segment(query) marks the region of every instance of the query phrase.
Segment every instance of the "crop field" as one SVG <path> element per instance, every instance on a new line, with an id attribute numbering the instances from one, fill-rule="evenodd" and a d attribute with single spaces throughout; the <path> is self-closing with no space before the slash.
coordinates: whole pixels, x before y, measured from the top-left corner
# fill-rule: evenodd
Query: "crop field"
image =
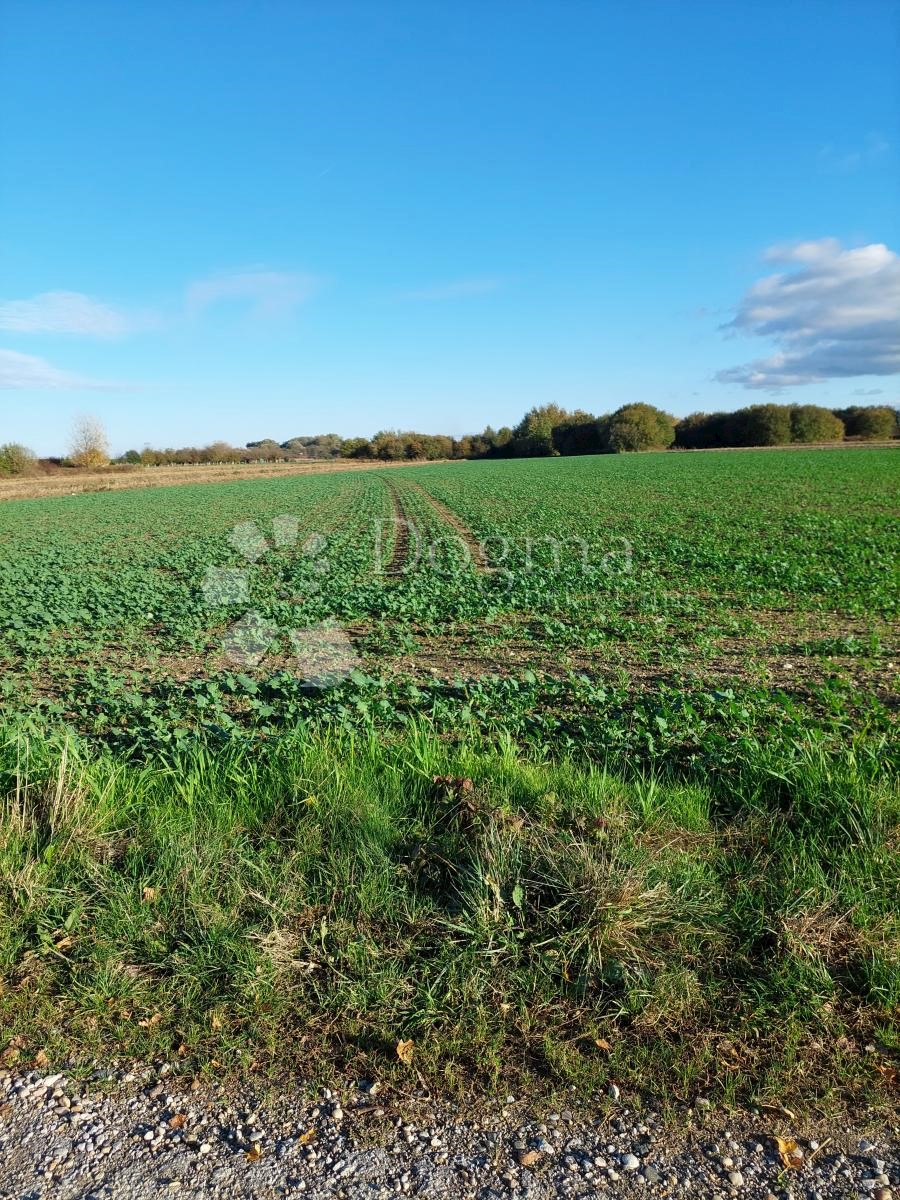
<path id="1" fill-rule="evenodd" d="M 527 1079 L 593 1086 L 612 1077 L 685 1095 L 717 1088 L 727 1095 L 846 1097 L 876 1093 L 896 1062 L 900 970 L 896 705 L 900 459 L 894 449 L 609 456 L 469 462 L 13 501 L 0 506 L 0 1013 L 16 1055 L 62 1042 L 82 1054 L 110 1041 L 132 1053 L 172 1054 L 195 1066 L 322 1059 L 403 1072 L 394 1044 L 412 1040 L 417 1070 L 446 1081 Z"/>

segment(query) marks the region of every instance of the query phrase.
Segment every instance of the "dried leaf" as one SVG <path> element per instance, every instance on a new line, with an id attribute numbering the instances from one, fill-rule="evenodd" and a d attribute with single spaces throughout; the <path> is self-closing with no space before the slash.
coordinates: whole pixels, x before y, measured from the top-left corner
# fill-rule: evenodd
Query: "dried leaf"
<path id="1" fill-rule="evenodd" d="M 595 1045 L 600 1049 L 606 1052 L 610 1052 L 612 1048 L 608 1040 L 602 1037 L 594 1038 Z"/>
<path id="2" fill-rule="evenodd" d="M 474 789 L 474 784 L 471 778 L 446 775 L 447 776 L 433 776 L 433 782 L 435 786 L 449 793 L 455 793 L 459 795 L 471 793 Z"/>
<path id="3" fill-rule="evenodd" d="M 149 904 L 155 903 L 158 893 L 157 887 L 145 886 L 142 892 L 142 902 Z"/>
<path id="4" fill-rule="evenodd" d="M 186 1124 L 186 1115 L 181 1113 L 173 1115 L 169 1120 L 168 1124 L 171 1129 L 176 1130 L 180 1129 Z"/>
<path id="5" fill-rule="evenodd" d="M 875 1068 L 882 1076 L 886 1083 L 893 1084 L 897 1083 L 898 1072 L 895 1067 L 883 1064 L 875 1064 Z"/>
<path id="6" fill-rule="evenodd" d="M 518 1159 L 519 1164 L 524 1167 L 530 1167 L 536 1165 L 541 1159 L 541 1155 L 539 1151 L 532 1149 L 520 1152 Z"/>
<path id="7" fill-rule="evenodd" d="M 316 1141 L 317 1137 L 317 1130 L 313 1127 L 304 1132 L 298 1139 L 298 1143 L 301 1145 L 308 1145 Z"/>
<path id="8" fill-rule="evenodd" d="M 791 1138 L 781 1138 L 776 1136 L 775 1139 L 777 1145 L 779 1156 L 785 1169 L 799 1169 L 803 1162 L 803 1153 L 798 1146 L 795 1140 Z"/>
<path id="9" fill-rule="evenodd" d="M 262 1151 L 259 1143 L 254 1143 L 250 1149 L 246 1153 L 245 1157 L 248 1162 L 253 1163 L 259 1160 L 262 1156 Z"/>
<path id="10" fill-rule="evenodd" d="M 36 1068 L 46 1068 L 49 1064 L 49 1059 L 44 1049 L 40 1049 L 37 1053 L 33 1061 Z"/>
<path id="11" fill-rule="evenodd" d="M 221 1030 L 223 1026 L 223 1019 L 220 1013 L 214 1011 L 210 1016 L 210 1026 L 213 1031 Z"/>
<path id="12" fill-rule="evenodd" d="M 25 1040 L 20 1036 L 15 1036 L 8 1044 L 4 1050 L 0 1054 L 0 1062 L 7 1064 L 15 1063 L 19 1059 L 21 1050 L 25 1047 Z"/>
<path id="13" fill-rule="evenodd" d="M 412 1039 L 404 1041 L 403 1039 L 397 1042 L 396 1051 L 398 1058 L 405 1066 L 411 1066 L 413 1059 L 414 1044 Z"/>
<path id="14" fill-rule="evenodd" d="M 162 1014 L 158 1012 L 153 1014 L 150 1018 L 145 1018 L 138 1021 L 138 1027 L 153 1029 L 162 1022 Z"/>

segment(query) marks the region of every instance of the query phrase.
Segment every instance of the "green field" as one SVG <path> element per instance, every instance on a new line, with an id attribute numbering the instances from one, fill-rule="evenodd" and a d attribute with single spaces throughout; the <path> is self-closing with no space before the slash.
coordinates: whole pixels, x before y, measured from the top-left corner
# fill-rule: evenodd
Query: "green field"
<path id="1" fill-rule="evenodd" d="M 418 1069 L 452 1081 L 516 1076 L 594 1086 L 608 1077 L 691 1091 L 843 1097 L 876 1086 L 897 1045 L 892 1022 L 899 1004 L 896 693 L 900 462 L 893 449 L 640 455 L 464 463 L 12 502 L 0 506 L 0 770 L 3 774 L 0 820 L 0 1024 L 22 1041 L 16 1053 L 117 1044 L 134 1053 L 180 1053 L 190 1063 L 375 1061 L 388 1070 L 396 1040 L 413 1038 Z"/>

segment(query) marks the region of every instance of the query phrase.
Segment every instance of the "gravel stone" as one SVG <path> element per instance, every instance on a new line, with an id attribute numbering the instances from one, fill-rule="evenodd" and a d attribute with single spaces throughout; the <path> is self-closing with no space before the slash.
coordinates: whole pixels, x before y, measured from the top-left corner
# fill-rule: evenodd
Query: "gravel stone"
<path id="1" fill-rule="evenodd" d="M 0 1069 L 0 1200 L 148 1200 L 167 1195 L 203 1200 L 387 1200 L 409 1196 L 432 1200 L 689 1200 L 722 1200 L 737 1193 L 751 1200 L 895 1200 L 890 1180 L 900 1178 L 898 1128 L 873 1114 L 860 1113 L 851 1128 L 818 1122 L 778 1132 L 802 1142 L 808 1153 L 802 1169 L 786 1180 L 771 1138 L 773 1126 L 761 1113 L 725 1116 L 696 1102 L 664 1123 L 653 1111 L 619 1109 L 610 1121 L 603 1096 L 550 1115 L 520 1097 L 513 1112 L 497 1099 L 456 1107 L 430 1099 L 424 1091 L 407 1095 L 382 1084 L 379 1109 L 372 1106 L 371 1093 L 355 1084 L 339 1094 L 322 1091 L 314 1104 L 302 1079 L 257 1095 L 249 1084 L 230 1091 L 180 1075 L 178 1067 L 153 1071 L 129 1065 L 127 1070 L 100 1068 L 76 1087 L 63 1073 L 53 1076 Z M 180 1128 L 170 1125 L 176 1114 L 185 1118 Z"/>

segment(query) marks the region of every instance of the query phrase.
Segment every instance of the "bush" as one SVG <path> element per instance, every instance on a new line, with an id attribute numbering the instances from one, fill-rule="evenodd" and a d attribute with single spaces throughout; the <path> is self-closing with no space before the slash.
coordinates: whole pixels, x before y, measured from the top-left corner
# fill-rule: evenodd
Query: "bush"
<path id="1" fill-rule="evenodd" d="M 606 448 L 615 452 L 665 449 L 673 444 L 675 437 L 675 420 L 669 415 L 649 404 L 637 403 L 624 406 L 614 412 L 604 423 Z"/>
<path id="2" fill-rule="evenodd" d="M 0 476 L 12 476 L 29 474 L 35 470 L 37 460 L 33 452 L 25 446 L 15 443 L 0 444 Z"/>
<path id="3" fill-rule="evenodd" d="M 797 443 L 806 443 L 838 441 L 844 439 L 845 427 L 841 419 L 828 409 L 814 405 L 791 406 L 790 413 L 790 427 L 791 441 Z"/>

